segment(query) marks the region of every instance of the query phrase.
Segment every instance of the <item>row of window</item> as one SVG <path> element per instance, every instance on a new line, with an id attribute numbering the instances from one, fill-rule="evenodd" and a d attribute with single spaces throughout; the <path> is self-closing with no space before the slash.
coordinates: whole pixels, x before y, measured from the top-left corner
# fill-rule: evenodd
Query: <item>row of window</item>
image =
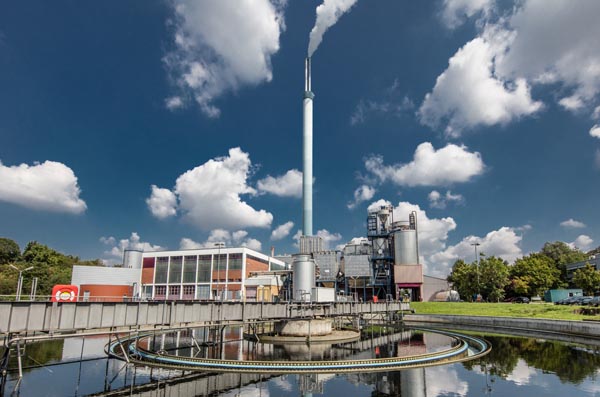
<path id="1" fill-rule="evenodd" d="M 154 286 L 154 298 L 159 300 L 166 299 L 179 299 L 180 297 L 184 299 L 211 299 L 215 297 L 220 297 L 220 294 L 223 294 L 223 298 L 230 299 L 239 299 L 241 296 L 241 291 L 238 290 L 234 291 L 219 291 L 215 290 L 211 291 L 210 285 L 184 285 L 183 288 L 177 285 L 163 286 Z M 152 287 L 146 287 L 145 292 L 147 297 L 152 297 Z"/>
<path id="2" fill-rule="evenodd" d="M 243 257 L 241 253 L 234 253 L 232 254 L 183 256 L 157 257 L 155 263 L 155 283 L 178 283 L 211 282 L 211 267 L 213 271 L 227 270 L 242 270 L 243 264 Z"/>

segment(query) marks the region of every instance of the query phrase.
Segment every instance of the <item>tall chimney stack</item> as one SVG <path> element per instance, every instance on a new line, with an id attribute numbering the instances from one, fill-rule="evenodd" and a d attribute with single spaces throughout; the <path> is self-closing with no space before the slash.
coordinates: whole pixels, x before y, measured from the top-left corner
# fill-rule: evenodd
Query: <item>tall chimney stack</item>
<path id="1" fill-rule="evenodd" d="M 313 168 L 313 101 L 314 95 L 311 89 L 311 58 L 307 57 L 305 61 L 305 89 L 303 103 L 303 236 L 312 236 L 312 231 L 313 227 L 312 218 L 313 209 L 312 202 Z"/>

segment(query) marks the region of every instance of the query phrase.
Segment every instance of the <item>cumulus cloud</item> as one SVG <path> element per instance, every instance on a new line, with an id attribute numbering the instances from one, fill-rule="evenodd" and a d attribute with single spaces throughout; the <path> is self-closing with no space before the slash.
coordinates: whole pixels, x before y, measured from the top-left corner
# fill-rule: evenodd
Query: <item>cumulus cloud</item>
<path id="1" fill-rule="evenodd" d="M 531 368 L 523 359 L 519 359 L 516 366 L 511 373 L 506 376 L 506 380 L 514 383 L 520 386 L 529 384 L 532 377 L 536 375 L 536 371 L 535 368 Z"/>
<path id="2" fill-rule="evenodd" d="M 582 251 L 587 251 L 593 248 L 593 246 L 594 240 L 588 236 L 586 235 L 580 235 L 572 242 L 567 244 L 571 247 L 580 249 Z"/>
<path id="3" fill-rule="evenodd" d="M 165 250 L 165 247 L 142 241 L 141 238 L 137 232 L 132 232 L 130 237 L 126 239 L 120 239 L 116 245 L 116 240 L 113 236 L 107 237 L 101 237 L 100 241 L 106 245 L 113 247 L 103 253 L 110 258 L 104 260 L 105 263 L 110 264 L 120 263 L 123 258 L 124 251 L 128 249 L 139 250 L 146 252 L 158 251 Z"/>
<path id="4" fill-rule="evenodd" d="M 524 79 L 519 77 L 513 81 L 505 81 L 495 73 L 498 56 L 503 51 L 501 43 L 506 46 L 515 36 L 506 33 L 502 35 L 496 33 L 497 37 L 490 33 L 474 39 L 466 44 L 450 59 L 448 68 L 437 78 L 433 91 L 427 94 L 418 112 L 421 122 L 433 128 L 439 127 L 443 122 L 446 126 L 445 134 L 450 137 L 459 137 L 464 130 L 480 126 L 490 126 L 496 124 L 505 124 L 516 118 L 534 113 L 542 108 L 542 104 L 531 99 L 529 83 Z"/>
<path id="5" fill-rule="evenodd" d="M 308 51 L 308 56 L 312 56 L 322 41 L 324 33 L 337 22 L 339 18 L 351 8 L 355 4 L 357 0 L 324 0 L 322 4 L 317 7 L 316 12 L 316 21 L 314 26 L 310 33 Z"/>
<path id="6" fill-rule="evenodd" d="M 371 156 L 365 160 L 365 168 L 377 177 L 382 183 L 388 180 L 400 186 L 443 186 L 461 182 L 466 182 L 474 177 L 483 173 L 485 166 L 478 152 L 469 152 L 467 147 L 449 144 L 437 151 L 430 142 L 424 142 L 417 147 L 412 162 L 405 164 L 385 165 L 381 156 Z"/>
<path id="7" fill-rule="evenodd" d="M 600 35 L 600 26 L 597 22 L 597 17 L 600 13 L 600 2 L 578 0 L 571 2 L 549 2 L 542 0 L 525 0 L 518 3 L 508 14 L 501 17 L 491 16 L 482 23 L 479 35 L 464 46 L 450 59 L 448 68 L 438 78 L 433 91 L 426 96 L 419 112 L 423 123 L 434 128 L 445 122 L 447 135 L 458 136 L 464 129 L 510 122 L 519 117 L 532 114 L 542 109 L 542 104 L 532 99 L 530 93 L 530 85 L 549 85 L 559 99 L 559 105 L 570 111 L 593 109 L 592 118 L 597 118 L 598 101 L 600 90 L 600 43 L 597 39 Z"/>
<path id="8" fill-rule="evenodd" d="M 246 247 L 257 251 L 261 251 L 262 245 L 260 241 L 256 239 L 248 237 L 248 232 L 244 230 L 240 230 L 233 232 L 222 229 L 215 229 L 210 232 L 206 241 L 202 242 L 197 242 L 189 238 L 182 238 L 180 241 L 180 249 L 190 249 L 215 248 L 215 243 L 225 243 L 225 247 Z"/>
<path id="9" fill-rule="evenodd" d="M 34 165 L 21 164 L 17 166 L 5 166 L 0 161 L 0 200 L 32 209 L 75 214 L 83 213 L 87 207 L 86 202 L 79 197 L 81 192 L 78 184 L 78 180 L 71 168 L 59 162 L 46 161 L 42 163 L 34 163 Z"/>
<path id="10" fill-rule="evenodd" d="M 565 109 L 573 112 L 578 110 L 584 107 L 584 104 L 581 98 L 575 95 L 568 97 L 561 98 L 558 103 Z"/>
<path id="11" fill-rule="evenodd" d="M 291 230 L 294 226 L 294 222 L 290 221 L 288 221 L 274 229 L 271 234 L 271 240 L 277 241 L 282 239 L 288 236 L 289 235 Z"/>
<path id="12" fill-rule="evenodd" d="M 573 229 L 580 228 L 584 228 L 587 226 L 582 222 L 578 221 L 571 218 L 567 220 L 560 223 L 561 226 L 565 228 L 569 228 Z"/>
<path id="13" fill-rule="evenodd" d="M 591 137 L 600 138 L 600 125 L 596 124 L 590 129 L 589 133 Z"/>
<path id="14" fill-rule="evenodd" d="M 494 4 L 494 0 L 443 0 L 441 18 L 447 27 L 452 29 L 458 27 L 467 19 L 479 14 L 488 15 Z"/>
<path id="15" fill-rule="evenodd" d="M 600 12 L 600 2 L 580 0 L 570 2 L 549 2 L 542 0 L 529 0 L 522 3 L 507 20 L 506 28 L 517 33 L 508 50 L 498 64 L 498 73 L 511 78 L 520 76 L 541 84 L 561 83 L 563 87 L 570 91 L 569 100 L 573 105 L 579 102 L 588 103 L 594 99 L 600 91 L 600 43 L 597 39 L 600 35 L 600 27 L 596 20 Z M 555 29 L 560 26 L 560 30 Z"/>
<path id="16" fill-rule="evenodd" d="M 433 396 L 441 396 L 450 395 L 463 397 L 466 396 L 469 390 L 469 385 L 467 381 L 461 379 L 457 371 L 454 367 L 446 367 L 439 366 L 435 367 L 430 367 L 425 369 L 425 375 L 427 387 L 427 394 Z"/>
<path id="17" fill-rule="evenodd" d="M 459 203 L 464 203 L 464 197 L 459 194 L 453 194 L 450 190 L 446 191 L 445 195 L 443 195 L 437 191 L 435 189 L 429 193 L 428 197 L 430 208 L 445 209 L 448 203 L 452 202 Z"/>
<path id="18" fill-rule="evenodd" d="M 282 197 L 291 197 L 298 198 L 302 197 L 302 172 L 295 169 L 293 169 L 286 172 L 284 175 L 276 177 L 268 176 L 265 178 L 258 181 L 257 186 L 258 192 L 262 194 L 268 193 Z"/>
<path id="19" fill-rule="evenodd" d="M 339 233 L 332 233 L 325 229 L 322 229 L 317 231 L 317 236 L 322 238 L 324 243 L 324 247 L 325 249 L 329 249 L 331 243 L 333 243 L 341 240 L 343 236 Z"/>
<path id="20" fill-rule="evenodd" d="M 155 185 L 151 185 L 151 196 L 146 201 L 149 209 L 154 216 L 160 219 L 164 219 L 168 217 L 176 215 L 177 201 L 176 195 L 168 189 L 160 188 Z"/>
<path id="21" fill-rule="evenodd" d="M 177 178 L 175 188 L 171 191 L 172 196 L 167 193 L 168 189 L 158 189 L 161 197 L 168 197 L 172 204 L 175 196 L 179 202 L 177 210 L 185 220 L 201 229 L 206 230 L 221 228 L 231 230 L 248 227 L 269 228 L 273 218 L 272 214 L 264 210 L 256 210 L 240 198 L 244 195 L 255 195 L 257 191 L 247 184 L 251 166 L 250 156 L 239 148 L 231 148 L 228 156 L 215 158 L 186 172 Z M 161 214 L 176 211 L 173 206 L 164 205 Z M 146 201 L 164 204 L 164 200 L 158 200 L 154 194 L 153 188 L 153 195 Z"/>
<path id="22" fill-rule="evenodd" d="M 468 262 L 475 259 L 474 246 L 471 244 L 479 243 L 478 252 L 483 253 L 488 256 L 494 256 L 499 257 L 511 263 L 517 258 L 522 256 L 522 251 L 520 245 L 523 236 L 518 235 L 515 228 L 507 227 L 501 227 L 500 229 L 489 232 L 483 237 L 471 235 L 464 238 L 458 244 L 449 246 L 444 250 L 432 255 L 429 259 L 429 264 L 428 268 L 433 275 L 446 276 L 450 273 L 451 268 L 454 262 L 458 259 L 462 259 Z"/>
<path id="23" fill-rule="evenodd" d="M 346 205 L 350 209 L 354 208 L 361 203 L 372 199 L 376 193 L 376 189 L 370 186 L 366 185 L 362 185 L 354 191 L 354 200 Z"/>
<path id="24" fill-rule="evenodd" d="M 171 24 L 174 32 L 174 48 L 163 58 L 178 92 L 165 101 L 167 108 L 174 109 L 184 106 L 189 100 L 194 100 L 208 117 L 219 117 L 220 111 L 214 104 L 214 100 L 226 92 L 235 91 L 244 86 L 254 86 L 272 79 L 271 57 L 280 50 L 279 38 L 285 28 L 283 12 L 284 1 L 271 2 L 267 0 L 245 1 L 229 0 L 211 1 L 175 0 L 169 3 L 173 5 L 175 15 Z"/>

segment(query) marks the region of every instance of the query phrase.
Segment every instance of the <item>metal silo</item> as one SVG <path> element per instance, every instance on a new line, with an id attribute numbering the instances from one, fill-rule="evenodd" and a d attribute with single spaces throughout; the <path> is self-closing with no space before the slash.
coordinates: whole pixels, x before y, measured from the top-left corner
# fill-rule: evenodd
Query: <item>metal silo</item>
<path id="1" fill-rule="evenodd" d="M 415 265 L 419 263 L 418 259 L 417 236 L 417 231 L 413 229 L 401 229 L 393 232 L 394 240 L 394 265 Z"/>
<path id="2" fill-rule="evenodd" d="M 142 265 L 143 255 L 143 251 L 139 250 L 128 249 L 124 250 L 123 265 L 124 268 L 141 269 Z"/>
<path id="3" fill-rule="evenodd" d="M 293 257 L 292 270 L 293 268 L 293 300 L 298 301 L 310 301 L 312 288 L 316 286 L 315 279 L 315 264 L 310 255 L 302 254 L 295 254 Z"/>

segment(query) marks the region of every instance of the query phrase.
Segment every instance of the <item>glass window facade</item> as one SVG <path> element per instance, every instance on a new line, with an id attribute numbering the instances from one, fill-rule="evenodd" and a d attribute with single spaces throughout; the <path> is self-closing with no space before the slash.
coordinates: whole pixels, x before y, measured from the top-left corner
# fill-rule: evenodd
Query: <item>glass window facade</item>
<path id="1" fill-rule="evenodd" d="M 169 258 L 167 257 L 158 257 L 156 261 L 155 270 L 155 283 L 167 283 L 168 265 Z"/>
<path id="2" fill-rule="evenodd" d="M 197 282 L 211 282 L 211 255 L 200 255 L 198 259 L 198 267 Z"/>
<path id="3" fill-rule="evenodd" d="M 183 281 L 183 283 L 194 283 L 196 280 L 196 268 L 197 256 L 185 256 L 184 258 Z"/>
<path id="4" fill-rule="evenodd" d="M 238 253 L 234 254 L 229 254 L 229 269 L 232 270 L 241 270 L 242 268 L 242 255 L 241 253 L 237 254 Z"/>
<path id="5" fill-rule="evenodd" d="M 183 256 L 173 256 L 170 258 L 169 279 L 169 283 L 181 283 L 182 277 L 182 262 Z"/>

